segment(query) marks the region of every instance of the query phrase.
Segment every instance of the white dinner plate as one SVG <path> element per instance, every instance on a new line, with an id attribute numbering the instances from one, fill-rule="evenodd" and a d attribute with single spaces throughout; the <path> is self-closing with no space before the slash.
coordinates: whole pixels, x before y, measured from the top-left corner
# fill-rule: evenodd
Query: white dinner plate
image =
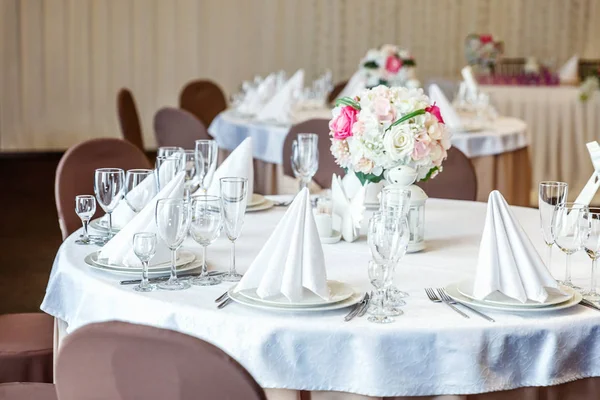
<path id="1" fill-rule="evenodd" d="M 474 282 L 471 280 L 465 280 L 457 284 L 457 289 L 462 295 L 471 299 L 472 300 L 487 303 L 501 305 L 507 305 L 513 307 L 545 307 L 565 302 L 572 298 L 573 294 L 567 291 L 567 286 L 561 286 L 567 295 L 562 294 L 553 289 L 548 289 L 549 295 L 546 301 L 542 303 L 536 302 L 528 299 L 525 303 L 521 303 L 519 300 L 511 298 L 499 292 L 492 293 L 482 300 L 476 299 L 473 295 Z"/>
<path id="2" fill-rule="evenodd" d="M 558 304 L 541 307 L 519 307 L 508 305 L 502 305 L 477 301 L 469 298 L 461 294 L 458 289 L 458 283 L 448 285 L 445 289 L 446 293 L 452 298 L 457 301 L 477 308 L 481 308 L 499 311 L 506 311 L 524 313 L 532 313 L 551 312 L 572 307 L 578 304 L 582 299 L 581 294 L 570 288 L 565 289 L 572 295 L 570 300 Z"/>
<path id="3" fill-rule="evenodd" d="M 264 196 L 259 194 L 254 193 L 247 203 L 247 207 L 254 207 L 259 205 L 265 202 L 266 200 Z"/>
<path id="4" fill-rule="evenodd" d="M 107 233 L 108 231 L 108 221 L 103 218 L 105 217 L 101 217 L 90 221 L 89 226 L 91 228 L 100 232 L 104 232 Z M 121 227 L 116 226 L 113 222 L 113 230 L 112 228 L 113 233 L 119 232 L 121 228 Z"/>
<path id="5" fill-rule="evenodd" d="M 100 251 L 96 251 L 86 256 L 86 262 L 88 262 L 88 257 L 90 262 L 95 264 L 96 266 L 108 268 L 112 270 L 116 270 L 128 272 L 133 271 L 140 273 L 142 272 L 141 267 L 130 267 L 123 265 L 110 264 L 107 259 L 100 259 L 98 258 Z M 176 267 L 191 263 L 196 259 L 196 255 L 190 251 L 184 249 L 180 249 L 177 254 Z M 168 271 L 170 268 L 170 261 L 149 266 L 148 271 Z"/>
<path id="6" fill-rule="evenodd" d="M 270 304 L 257 302 L 239 293 L 234 292 L 235 286 L 228 291 L 229 298 L 236 302 L 254 308 L 272 311 L 285 312 L 320 312 L 340 309 L 353 306 L 361 301 L 364 295 L 360 293 L 355 293 L 350 297 L 345 300 L 331 304 L 319 306 L 296 307 L 282 306 L 278 306 Z"/>
<path id="7" fill-rule="evenodd" d="M 266 210 L 274 207 L 274 203 L 270 200 L 265 199 L 265 201 L 257 206 L 252 207 L 248 207 L 246 208 L 246 212 L 253 212 Z"/>
<path id="8" fill-rule="evenodd" d="M 298 308 L 324 306 L 340 302 L 350 298 L 354 293 L 353 287 L 345 283 L 337 281 L 329 280 L 327 282 L 330 292 L 330 297 L 327 301 L 323 299 L 309 290 L 305 288 L 304 289 L 303 299 L 298 302 L 291 302 L 282 294 L 268 298 L 262 298 L 258 296 L 255 289 L 246 289 L 239 292 L 238 293 L 258 303 L 280 307 Z"/>
<path id="9" fill-rule="evenodd" d="M 123 269 L 117 269 L 109 267 L 99 265 L 91 261 L 88 254 L 85 261 L 91 268 L 119 275 L 136 276 L 141 276 L 141 269 L 131 268 L 127 270 Z M 196 269 L 202 267 L 202 259 L 190 263 L 181 265 L 176 268 L 178 273 L 180 273 Z M 168 275 L 170 272 L 170 267 L 165 269 L 159 269 L 149 270 L 148 273 L 150 275 Z"/>

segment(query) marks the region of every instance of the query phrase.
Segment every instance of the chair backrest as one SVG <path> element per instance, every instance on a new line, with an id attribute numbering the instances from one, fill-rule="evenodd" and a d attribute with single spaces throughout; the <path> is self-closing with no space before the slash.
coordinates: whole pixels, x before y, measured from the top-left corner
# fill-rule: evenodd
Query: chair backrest
<path id="1" fill-rule="evenodd" d="M 200 339 L 173 331 L 147 326 L 112 321 L 87 325 L 70 334 L 64 341 L 58 356 L 56 374 L 56 385 L 58 396 L 61 400 L 128 400 L 133 399 L 156 400 L 222 400 L 266 400 L 264 392 L 252 377 L 242 366 L 220 349 Z"/>
<path id="2" fill-rule="evenodd" d="M 184 110 L 168 107 L 166 107 L 159 110 L 154 117 L 154 128 L 157 145 L 158 147 L 167 146 L 173 146 L 180 147 L 191 150 L 195 149 L 195 141 L 201 139 L 212 139 L 203 123 L 192 114 Z"/>
<path id="3" fill-rule="evenodd" d="M 117 95 L 117 110 L 120 127 L 122 132 L 123 138 L 131 143 L 144 152 L 143 138 L 138 111 L 132 94 L 127 88 L 122 88 Z"/>
<path id="4" fill-rule="evenodd" d="M 343 81 L 336 84 L 333 89 L 330 93 L 328 97 L 328 101 L 329 103 L 333 103 L 338 96 L 346 86 L 348 83 L 347 79 L 346 81 Z"/>
<path id="5" fill-rule="evenodd" d="M 74 210 L 75 196 L 81 194 L 94 194 L 94 173 L 95 169 L 107 167 L 121 168 L 125 170 L 139 168 L 151 168 L 151 164 L 141 150 L 125 140 L 113 138 L 99 138 L 86 141 L 71 147 L 62 157 L 57 167 L 55 181 L 55 198 L 61 231 L 64 239 L 73 232 L 81 227 L 81 222 Z M 102 208 L 98 206 L 94 218 L 103 214 Z"/>
<path id="6" fill-rule="evenodd" d="M 208 128 L 215 117 L 227 108 L 227 104 L 225 96 L 223 92 L 219 86 L 213 82 L 208 80 L 196 80 L 188 83 L 183 89 L 180 94 L 179 101 L 180 108 L 188 111 L 202 121 L 204 125 Z"/>
<path id="7" fill-rule="evenodd" d="M 330 150 L 331 144 L 329 133 L 329 121 L 326 119 L 311 119 L 292 126 L 285 139 L 283 150 L 283 168 L 284 174 L 289 176 L 294 177 L 293 169 L 291 165 L 292 143 L 296 138 L 299 133 L 314 133 L 318 134 L 319 163 L 318 170 L 312 179 L 322 188 L 331 188 L 332 173 L 336 173 L 340 176 L 346 175 L 344 171 L 340 166 L 336 164 L 335 159 Z"/>
<path id="8" fill-rule="evenodd" d="M 451 147 L 448 151 L 448 155 L 443 164 L 443 171 L 434 178 L 426 182 L 421 182 L 417 183 L 427 194 L 430 197 L 437 198 L 475 201 L 477 196 L 477 179 L 474 167 L 470 159 L 465 156 L 460 150 L 455 147 Z"/>
<path id="9" fill-rule="evenodd" d="M 515 77 L 520 75 L 524 73 L 525 69 L 525 58 L 502 58 L 498 64 L 496 64 L 495 68 L 494 73 L 498 75 Z"/>

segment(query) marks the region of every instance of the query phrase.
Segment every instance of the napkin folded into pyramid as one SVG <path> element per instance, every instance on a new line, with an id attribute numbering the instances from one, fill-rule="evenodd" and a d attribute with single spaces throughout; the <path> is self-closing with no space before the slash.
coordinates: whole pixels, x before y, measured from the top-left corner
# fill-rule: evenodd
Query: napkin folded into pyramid
<path id="1" fill-rule="evenodd" d="M 291 302 L 296 302 L 303 299 L 304 287 L 325 300 L 329 299 L 329 292 L 323 251 L 320 239 L 314 219 L 308 189 L 304 188 L 296 197 L 258 255 L 236 287 L 236 291 L 255 288 L 258 296 L 265 298 L 282 294 Z"/>
<path id="2" fill-rule="evenodd" d="M 157 194 L 138 214 L 103 247 L 98 258 L 107 259 L 110 264 L 117 265 L 122 265 L 128 267 L 141 267 L 141 263 L 133 251 L 132 242 L 134 234 L 142 232 L 151 232 L 157 234 L 157 240 L 156 253 L 150 262 L 150 266 L 168 262 L 170 259 L 170 251 L 158 235 L 155 220 L 155 212 L 156 204 L 159 199 L 170 198 L 179 198 L 183 197 L 185 172 L 179 172 L 174 179 L 169 182 L 166 187 Z"/>
<path id="3" fill-rule="evenodd" d="M 292 115 L 293 109 L 297 101 L 299 95 L 301 94 L 304 87 L 304 70 L 300 69 L 295 73 L 271 99 L 267 102 L 257 114 L 256 119 L 263 121 L 274 121 L 282 123 L 289 123 L 292 119 Z"/>
<path id="4" fill-rule="evenodd" d="M 528 237 L 500 192 L 492 191 L 489 197 L 486 221 L 480 246 L 476 276 L 473 291 L 474 297 L 481 300 L 496 291 L 524 303 L 528 300 L 543 302 L 548 298 L 548 288 L 556 289 L 560 293 L 559 285 L 548 270 Z"/>
<path id="5" fill-rule="evenodd" d="M 365 79 L 361 71 L 357 71 L 351 77 L 348 82 L 337 97 L 338 99 L 344 97 L 353 97 L 357 95 L 366 88 Z"/>
<path id="6" fill-rule="evenodd" d="M 444 94 L 440 87 L 436 84 L 431 84 L 429 87 L 429 94 L 430 100 L 436 104 L 439 108 L 445 123 L 451 130 L 460 130 L 463 125 L 459 116 L 455 110 L 451 103 Z"/>
<path id="7" fill-rule="evenodd" d="M 472 68 L 469 64 L 461 69 L 461 73 L 469 96 L 475 99 L 479 92 L 479 87 Z"/>
<path id="8" fill-rule="evenodd" d="M 130 204 L 137 208 L 138 205 L 146 205 L 156 194 L 156 179 L 155 174 L 151 174 L 125 195 L 123 199 L 119 203 L 112 213 L 112 219 L 113 227 L 121 229 L 135 217 L 137 213 L 132 208 Z"/>
<path id="9" fill-rule="evenodd" d="M 579 59 L 577 55 L 573 55 L 559 70 L 558 73 L 559 79 L 561 83 L 576 83 L 579 79 L 578 75 L 579 73 L 578 69 Z"/>
<path id="10" fill-rule="evenodd" d="M 333 173 L 331 190 L 332 192 L 332 204 L 333 228 L 340 231 L 343 239 L 348 242 L 352 242 L 358 239 L 361 225 L 365 209 L 364 203 L 366 190 L 365 186 L 361 185 L 352 197 L 347 195 L 342 180 L 339 176 Z"/>
<path id="11" fill-rule="evenodd" d="M 270 100 L 275 94 L 277 90 L 278 80 L 278 76 L 275 74 L 270 74 L 255 87 L 247 90 L 244 98 L 241 103 L 237 106 L 237 110 L 242 113 L 250 115 L 254 115 L 258 113 L 268 100 Z"/>
<path id="12" fill-rule="evenodd" d="M 253 193 L 254 172 L 253 165 L 252 140 L 249 136 L 230 153 L 230 154 L 216 170 L 213 175 L 213 179 L 209 188 L 206 194 L 220 196 L 220 178 L 227 177 L 233 177 L 248 178 L 247 194 L 249 199 Z M 201 192 L 195 192 L 195 194 L 199 194 Z"/>

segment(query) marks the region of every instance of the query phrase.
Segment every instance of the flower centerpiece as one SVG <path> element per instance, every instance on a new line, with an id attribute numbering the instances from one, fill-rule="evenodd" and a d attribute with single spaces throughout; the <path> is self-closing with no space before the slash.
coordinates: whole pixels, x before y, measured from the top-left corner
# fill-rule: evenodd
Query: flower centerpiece
<path id="1" fill-rule="evenodd" d="M 600 88 L 600 68 L 593 73 L 587 76 L 582 83 L 579 89 L 580 93 L 580 100 L 583 102 L 587 101 L 594 93 L 596 91 Z"/>
<path id="2" fill-rule="evenodd" d="M 416 77 L 415 69 L 416 63 L 409 51 L 402 49 L 395 45 L 386 44 L 376 49 L 372 49 L 368 51 L 365 57 L 361 60 L 359 68 L 365 79 L 366 87 L 372 88 L 379 85 L 392 86 L 417 87 L 421 86 Z"/>
<path id="3" fill-rule="evenodd" d="M 494 40 L 493 36 L 489 34 L 469 34 L 465 40 L 465 54 L 468 64 L 476 67 L 482 72 L 487 73 L 493 73 L 496 64 L 502 55 L 504 47 L 503 42 Z"/>

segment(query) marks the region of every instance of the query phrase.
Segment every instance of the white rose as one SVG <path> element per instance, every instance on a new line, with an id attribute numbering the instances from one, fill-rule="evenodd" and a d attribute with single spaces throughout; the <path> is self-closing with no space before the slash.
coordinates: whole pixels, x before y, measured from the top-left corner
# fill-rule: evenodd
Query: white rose
<path id="1" fill-rule="evenodd" d="M 385 134 L 383 142 L 384 142 L 384 147 L 389 157 L 394 160 L 404 160 L 412 155 L 414 144 L 414 136 L 410 124 L 401 124 L 395 126 Z"/>

